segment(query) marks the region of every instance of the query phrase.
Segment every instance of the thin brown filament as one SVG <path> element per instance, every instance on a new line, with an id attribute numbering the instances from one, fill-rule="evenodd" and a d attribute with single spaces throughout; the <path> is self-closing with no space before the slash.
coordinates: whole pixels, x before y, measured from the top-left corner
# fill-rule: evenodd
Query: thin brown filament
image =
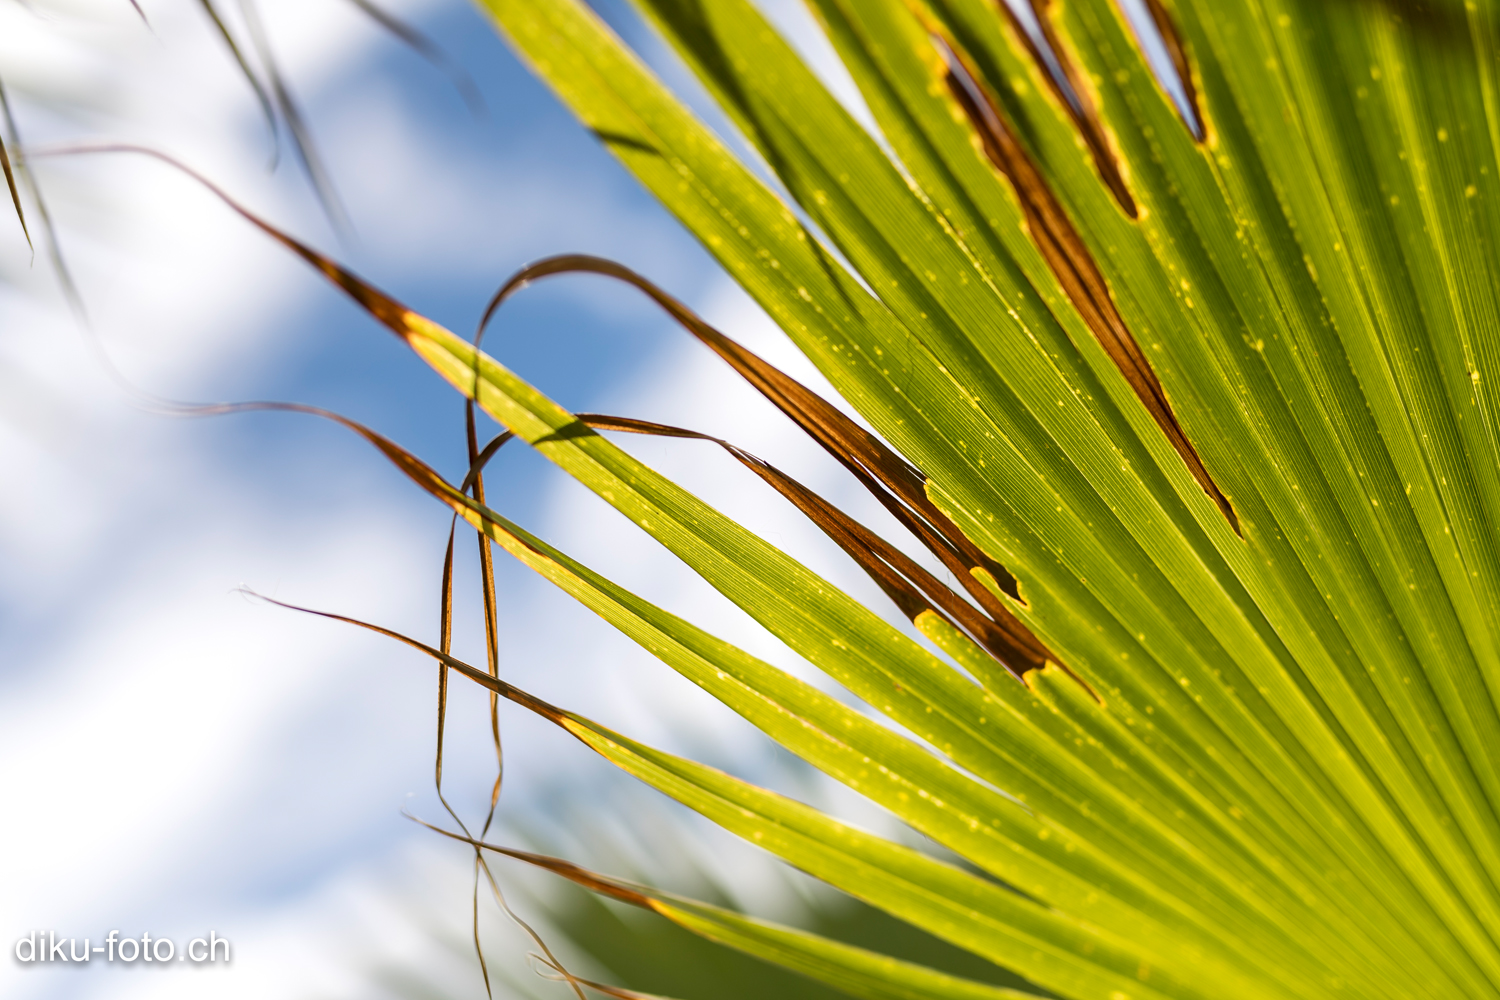
<path id="1" fill-rule="evenodd" d="M 498 613 L 491 542 L 484 532 L 475 529 L 479 552 L 481 583 L 485 624 L 487 662 L 490 674 L 499 677 Z M 475 410 L 472 400 L 465 400 L 466 440 L 470 471 L 464 479 L 475 502 L 484 506 L 485 500 L 482 466 L 479 462 L 480 453 L 477 446 Z M 493 743 L 497 760 L 497 776 L 492 791 L 489 809 L 483 828 L 487 832 L 493 820 L 504 778 L 504 755 L 498 715 L 498 696 L 492 692 L 490 696 L 490 718 Z"/>
<path id="2" fill-rule="evenodd" d="M 507 915 L 528 934 L 542 952 L 542 956 L 532 955 L 555 972 L 574 989 L 581 1000 L 586 1000 L 580 986 L 586 986 L 607 993 L 619 990 L 573 975 L 556 957 L 539 934 L 509 906 L 490 868 L 486 865 L 484 870 L 497 901 Z M 586 873 L 586 870 L 569 862 L 487 843 L 465 832 L 461 835 L 439 827 L 407 812 L 407 817 L 418 824 L 442 836 L 469 844 L 480 857 L 485 850 L 518 859 L 543 858 L 557 863 L 557 868 L 548 868 L 562 875 L 566 868 Z M 627 902 L 635 902 L 624 890 L 596 889 Z M 624 991 L 610 994 L 632 998 L 645 996 Z M 605 878 L 601 876 L 594 879 L 601 887 L 607 884 Z M 573 880 L 579 884 L 593 888 L 577 878 Z M 636 894 L 641 899 L 646 899 L 644 895 Z"/>
<path id="3" fill-rule="evenodd" d="M 481 671 L 441 650 L 401 633 L 357 618 L 305 607 L 274 599 L 242 587 L 240 593 L 279 607 L 353 625 L 396 640 L 438 660 L 442 665 L 453 669 L 484 687 L 556 723 L 570 717 L 568 713 Z M 525 931 L 553 962 L 557 961 L 541 936 L 509 906 L 482 853 L 483 844 L 471 834 L 460 818 L 449 808 L 449 812 L 462 831 L 462 835 L 451 833 L 408 814 L 413 820 L 430 829 L 473 846 L 480 865 L 499 903 L 506 914 Z M 580 1000 L 587 1000 L 581 990 L 574 986 Z M 478 929 L 476 912 L 475 939 L 478 947 Z M 487 969 L 484 977 L 488 988 Z"/>
<path id="4" fill-rule="evenodd" d="M 456 512 L 451 522 L 443 566 L 440 629 L 440 650 L 445 654 L 451 653 L 454 550 L 457 518 Z M 467 833 L 467 827 L 446 799 L 441 787 L 443 749 L 447 697 L 448 665 L 439 661 L 438 719 L 436 767 L 436 792 L 444 808 L 457 824 Z M 475 950 L 488 997 L 493 994 L 479 931 L 479 896 L 478 891 L 479 869 L 482 859 L 476 851 L 475 872 L 471 906 L 471 932 Z"/>

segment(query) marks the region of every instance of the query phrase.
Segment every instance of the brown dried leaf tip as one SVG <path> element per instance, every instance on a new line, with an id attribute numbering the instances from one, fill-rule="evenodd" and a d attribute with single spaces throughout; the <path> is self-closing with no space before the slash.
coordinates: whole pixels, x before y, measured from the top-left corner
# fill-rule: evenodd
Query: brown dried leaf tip
<path id="1" fill-rule="evenodd" d="M 878 536 L 774 468 L 723 441 L 689 431 L 616 418 L 609 429 L 697 438 L 717 442 L 800 508 L 853 557 L 910 618 L 928 610 L 942 615 L 1018 676 L 1056 658 L 980 579 L 986 574 L 1012 597 L 1018 599 L 1014 576 L 979 549 L 926 495 L 926 476 L 825 399 L 702 320 L 684 304 L 648 280 L 616 262 L 584 255 L 565 255 L 540 261 L 518 272 L 495 294 L 480 324 L 476 345 L 497 308 L 514 292 L 541 277 L 569 273 L 594 273 L 627 282 L 649 296 L 700 342 L 708 346 L 847 469 L 903 525 L 923 543 L 962 584 L 973 605 Z"/>
<path id="2" fill-rule="evenodd" d="M 1051 73 L 1046 74 L 1053 90 L 1066 108 L 1084 140 L 1101 178 L 1125 213 L 1132 219 L 1138 218 L 1138 209 L 1125 181 L 1119 161 L 1109 141 L 1101 119 L 1081 72 L 1060 42 L 1049 13 L 1052 0 L 1029 0 L 1043 40 L 1053 56 L 1062 75 L 1061 80 Z M 1038 65 L 1046 65 L 1032 38 L 1021 26 L 1007 4 L 1002 2 L 1015 31 L 1024 41 Z"/>
<path id="3" fill-rule="evenodd" d="M 1186 123 L 1195 140 L 1201 143 L 1205 137 L 1202 113 L 1184 42 L 1161 0 L 1145 0 L 1148 11 L 1162 40 L 1185 100 Z"/>
<path id="4" fill-rule="evenodd" d="M 1119 312 L 1100 268 L 1034 161 L 1007 127 L 997 105 L 962 55 L 939 38 L 934 41 L 948 59 L 948 89 L 973 126 L 992 165 L 1007 178 L 1018 199 L 1031 236 L 1066 295 L 1204 491 L 1213 500 L 1238 535 L 1242 533 L 1234 508 L 1215 483 L 1177 420 L 1161 384 Z"/>

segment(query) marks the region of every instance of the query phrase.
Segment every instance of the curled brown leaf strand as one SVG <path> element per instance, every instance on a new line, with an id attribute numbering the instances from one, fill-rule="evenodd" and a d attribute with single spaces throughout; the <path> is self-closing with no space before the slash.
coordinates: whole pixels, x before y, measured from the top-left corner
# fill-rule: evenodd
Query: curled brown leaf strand
<path id="1" fill-rule="evenodd" d="M 468 844 L 477 851 L 488 851 L 527 863 L 565 878 L 590 891 L 648 910 L 657 910 L 656 899 L 643 888 L 628 882 L 595 872 L 563 859 L 486 842 L 468 835 L 447 830 L 414 816 L 409 816 L 413 821 L 442 836 Z M 549 953 L 541 962 L 556 972 L 562 979 L 575 987 L 580 984 L 620 1000 L 665 1000 L 658 997 L 581 978 L 569 972 Z"/>
<path id="2" fill-rule="evenodd" d="M 495 436 L 471 462 L 470 468 L 460 488 L 460 492 L 468 492 L 471 484 L 503 445 L 515 438 L 514 432 L 507 430 Z"/>
<path id="3" fill-rule="evenodd" d="M 426 654 L 485 688 L 569 731 L 568 722 L 585 725 L 578 717 L 498 678 L 492 676 L 445 652 L 404 634 L 361 619 L 281 601 L 249 590 L 242 590 L 247 595 L 279 607 L 356 626 L 393 639 Z M 411 816 L 414 821 L 442 835 L 468 844 L 478 850 L 488 850 L 544 867 L 591 889 L 635 905 L 650 907 L 650 896 L 619 881 L 590 872 L 570 862 L 486 843 L 474 837 L 460 824 L 463 833 L 456 833 Z M 349 421 L 347 426 L 373 441 L 382 437 Z M 516 918 L 545 951 L 547 947 L 530 927 Z M 314 412 L 311 408 L 278 405 L 273 407 Z M 317 413 L 345 423 L 337 414 Z"/>
<path id="4" fill-rule="evenodd" d="M 698 440 L 717 444 L 793 504 L 859 565 L 912 622 L 925 612 L 935 613 L 962 631 L 1018 677 L 1056 658 L 1027 630 L 988 617 L 904 553 L 810 489 L 763 460 L 720 438 L 673 426 L 648 421 L 597 414 L 577 414 L 577 419 L 595 429 Z"/>
<path id="5" fill-rule="evenodd" d="M 447 653 L 451 651 L 452 626 L 454 546 L 458 518 L 455 514 L 450 527 L 442 573 L 440 608 L 439 641 L 441 651 Z M 439 662 L 435 767 L 435 785 L 438 796 L 442 797 L 442 781 L 448 678 L 448 666 Z"/>
<path id="6" fill-rule="evenodd" d="M 415 818 L 416 822 L 441 835 L 470 844 L 477 850 L 490 851 L 556 874 L 590 891 L 613 898 L 637 907 L 659 913 L 674 902 L 691 906 L 691 901 L 682 900 L 672 894 L 592 871 L 567 860 L 556 857 L 475 840 Z M 599 984 L 588 980 L 575 980 L 610 996 L 630 1000 L 663 1000 L 652 995 Z M 558 969 L 571 982 L 576 978 Z"/>
<path id="7" fill-rule="evenodd" d="M 1240 533 L 1239 521 L 1230 502 L 1214 482 L 1174 414 L 1161 383 L 1117 309 L 1105 279 L 1088 248 L 1034 162 L 1005 125 L 998 108 L 960 53 L 940 41 L 939 46 L 949 58 L 947 80 L 949 90 L 972 124 L 992 165 L 1009 180 L 1023 211 L 1030 235 L 1075 308 L 1207 495 L 1213 500 L 1236 533 Z"/>
<path id="8" fill-rule="evenodd" d="M 594 429 L 706 441 L 720 446 L 788 500 L 851 556 L 903 613 L 914 623 L 923 612 L 933 613 L 966 634 L 1016 676 L 1057 659 L 1023 626 L 1018 630 L 988 617 L 900 550 L 803 485 L 752 454 L 720 438 L 687 429 L 637 419 L 590 413 L 575 414 L 578 421 Z M 512 436 L 508 431 L 492 440 L 470 470 L 469 477 L 474 477 Z"/>
<path id="9" fill-rule="evenodd" d="M 482 686 L 554 723 L 561 724 L 576 719 L 572 714 L 486 673 L 445 652 L 404 634 L 361 619 L 286 602 L 246 589 L 242 593 L 275 606 L 356 626 L 393 639 L 426 654 Z M 650 907 L 650 897 L 645 893 L 619 880 L 591 872 L 571 862 L 552 857 L 486 843 L 465 831 L 457 834 L 416 817 L 411 817 L 415 822 L 446 837 L 465 843 L 478 850 L 487 850 L 543 867 L 590 889 L 634 905 Z M 354 428 L 364 436 L 379 438 L 378 434 L 359 430 L 356 424 Z M 299 409 L 290 405 L 280 408 Z"/>
<path id="10" fill-rule="evenodd" d="M 413 817 L 416 822 L 441 835 L 470 844 L 477 850 L 488 851 L 526 863 L 558 875 L 590 891 L 654 912 L 663 913 L 663 907 L 673 896 L 590 870 L 569 861 L 552 856 L 502 846 L 454 833 Z M 574 976 L 559 966 L 543 961 L 570 984 L 581 984 L 619 1000 L 667 1000 L 655 995 L 603 984 Z"/>
<path id="11" fill-rule="evenodd" d="M 496 309 L 521 287 L 547 276 L 572 273 L 592 273 L 624 281 L 646 294 L 692 335 L 716 353 L 841 464 L 959 580 L 978 605 L 1028 652 L 1027 661 L 1047 659 L 1051 654 L 979 577 L 985 573 L 1010 597 L 1020 600 L 1014 576 L 983 552 L 928 498 L 925 475 L 822 397 L 707 323 L 687 306 L 639 274 L 615 262 L 587 255 L 571 254 L 544 259 L 518 271 L 494 295 L 481 320 L 475 339 L 476 347 Z"/>
<path id="12" fill-rule="evenodd" d="M 871 573 L 903 611 L 915 615 L 929 606 L 916 607 L 908 593 L 892 581 L 891 567 L 904 561 L 914 572 L 932 580 L 935 598 L 964 631 L 1018 674 L 1058 658 L 982 583 L 975 571 L 984 571 L 1014 595 L 1014 577 L 978 549 L 926 496 L 924 475 L 823 398 L 706 323 L 684 304 L 627 268 L 600 258 L 569 254 L 536 263 L 514 275 L 490 301 L 475 337 L 476 347 L 490 318 L 510 294 L 539 277 L 570 272 L 590 272 L 618 278 L 638 287 L 727 362 L 835 457 L 960 580 L 986 614 L 982 615 L 893 547 L 859 525 L 858 533 L 843 529 L 847 551 Z M 170 156 L 151 149 L 122 143 L 71 147 L 54 153 L 133 152 L 157 158 L 197 180 L 239 215 L 312 265 L 403 340 L 410 338 L 412 311 L 348 270 L 250 212 L 200 174 Z M 289 404 L 252 403 L 187 409 L 201 413 L 283 408 L 328 417 L 368 439 L 414 482 L 461 514 L 467 509 L 485 512 L 482 495 L 471 501 L 467 495 L 478 483 L 484 464 L 513 434 L 505 431 L 476 454 L 470 430 L 471 468 L 457 491 L 415 456 L 367 428 L 329 411 Z M 820 527 L 837 521 L 821 508 L 834 509 L 819 498 L 808 503 L 820 511 Z M 493 590 L 486 595 L 487 617 L 493 621 Z M 891 555 L 870 562 L 872 545 Z M 766 464 L 748 455 L 757 474 Z M 496 650 L 494 633 L 488 633 L 490 651 Z M 721 441 L 738 456 L 746 454 Z"/>

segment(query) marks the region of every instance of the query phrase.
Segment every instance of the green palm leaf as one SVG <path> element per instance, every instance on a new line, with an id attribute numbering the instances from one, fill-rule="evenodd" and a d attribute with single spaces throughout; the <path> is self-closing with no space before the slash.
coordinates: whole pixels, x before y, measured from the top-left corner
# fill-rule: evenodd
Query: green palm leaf
<path id="1" fill-rule="evenodd" d="M 480 0 L 514 48 L 749 292 L 902 459 L 629 272 L 596 262 L 543 264 L 515 282 L 583 267 L 635 281 L 843 461 L 965 584 L 951 591 L 766 463 L 719 442 L 815 520 L 868 570 L 931 644 L 926 646 L 612 444 L 592 428 L 693 435 L 636 421 L 572 415 L 475 348 L 300 248 L 492 417 L 626 515 L 780 639 L 901 729 L 891 729 L 633 594 L 514 525 L 385 440 L 366 435 L 457 514 L 805 760 L 866 795 L 973 866 L 962 869 L 536 700 L 435 650 L 443 662 L 547 717 L 626 771 L 828 883 L 1068 998 L 1500 997 L 1500 412 L 1500 287 L 1494 277 L 1500 209 L 1500 7 L 1491 0 L 1164 0 L 1147 2 L 1188 98 L 1182 109 L 1142 55 L 1135 25 L 1109 0 L 1039 2 L 1042 39 L 1061 67 L 993 0 L 809 0 L 880 128 L 870 135 L 748 0 L 636 0 L 795 201 L 788 204 L 702 124 L 580 0 Z M 636 901 L 699 933 L 865 997 L 1000 996 L 996 990 L 606 877 L 566 870 L 589 887 Z"/>

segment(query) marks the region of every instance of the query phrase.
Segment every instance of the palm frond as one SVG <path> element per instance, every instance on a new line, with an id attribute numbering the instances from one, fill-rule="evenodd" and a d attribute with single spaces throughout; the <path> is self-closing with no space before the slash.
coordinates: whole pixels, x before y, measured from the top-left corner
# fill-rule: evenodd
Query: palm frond
<path id="1" fill-rule="evenodd" d="M 478 0 L 516 51 L 782 327 L 874 434 L 621 265 L 575 256 L 540 262 L 509 281 L 485 316 L 533 279 L 585 270 L 632 282 L 729 363 L 871 490 L 956 579 L 951 587 L 764 460 L 711 437 L 836 539 L 916 627 L 907 632 L 607 440 L 598 430 L 707 437 L 635 418 L 572 414 L 479 349 L 254 217 L 250 218 L 350 294 L 505 431 L 482 450 L 470 424 L 469 477 L 456 486 L 390 440 L 345 420 L 446 508 L 809 763 L 867 797 L 962 860 L 943 860 L 537 699 L 448 651 L 409 641 L 460 674 L 546 718 L 630 774 L 827 884 L 1062 996 L 1103 1000 L 1500 997 L 1500 398 L 1500 287 L 1494 279 L 1500 216 L 1500 6 L 1492 0 L 1149 0 L 1134 22 L 1113 0 L 1037 0 L 1035 33 L 995 0 L 808 0 L 879 130 L 867 131 L 750 0 L 634 0 L 639 13 L 687 64 L 791 201 L 742 161 L 580 0 Z M 486 506 L 478 474 L 510 438 L 526 443 L 618 510 L 791 649 L 882 716 L 877 719 L 630 592 Z M 523 856 L 594 890 L 653 910 L 702 935 L 864 997 L 1002 997 L 1003 991 L 547 858 Z M 1139 39 L 1154 31 L 1175 82 L 1155 72 Z"/>

